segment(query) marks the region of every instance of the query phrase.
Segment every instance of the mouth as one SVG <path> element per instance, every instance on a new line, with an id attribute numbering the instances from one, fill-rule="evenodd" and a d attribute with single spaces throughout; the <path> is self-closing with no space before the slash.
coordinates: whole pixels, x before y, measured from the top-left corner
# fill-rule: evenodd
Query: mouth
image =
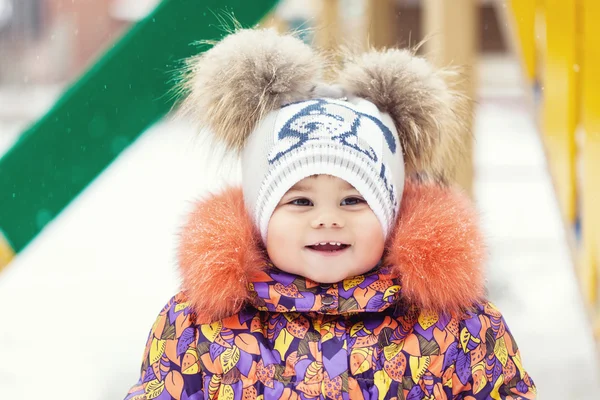
<path id="1" fill-rule="evenodd" d="M 351 246 L 351 245 L 343 243 L 337 242 L 319 242 L 321 243 L 316 243 L 312 245 L 304 246 L 308 249 L 313 251 L 322 253 L 327 254 L 336 254 L 342 252 Z"/>

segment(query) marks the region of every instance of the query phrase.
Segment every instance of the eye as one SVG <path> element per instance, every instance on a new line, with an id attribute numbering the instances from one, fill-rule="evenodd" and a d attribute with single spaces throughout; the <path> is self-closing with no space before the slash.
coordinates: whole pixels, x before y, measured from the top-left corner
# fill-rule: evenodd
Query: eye
<path id="1" fill-rule="evenodd" d="M 288 203 L 289 204 L 297 206 L 311 206 L 313 205 L 311 201 L 309 199 L 305 198 L 299 198 L 293 200 Z"/>
<path id="2" fill-rule="evenodd" d="M 365 200 L 360 197 L 350 197 L 343 199 L 341 204 L 342 206 L 347 205 L 356 205 L 360 204 L 365 203 Z"/>

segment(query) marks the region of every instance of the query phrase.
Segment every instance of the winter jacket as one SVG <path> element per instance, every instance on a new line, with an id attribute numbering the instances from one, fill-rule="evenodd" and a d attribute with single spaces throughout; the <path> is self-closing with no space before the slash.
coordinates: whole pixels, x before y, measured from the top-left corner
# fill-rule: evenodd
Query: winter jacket
<path id="1" fill-rule="evenodd" d="M 126 399 L 347 399 L 533 399 L 537 395 L 534 383 L 523 367 L 516 342 L 499 310 L 485 300 L 482 271 L 485 249 L 476 222 L 476 214 L 465 197 L 449 189 L 433 184 L 409 181 L 405 188 L 398 222 L 389 240 L 381 263 L 368 273 L 333 284 L 321 284 L 277 270 L 266 258 L 258 236 L 245 212 L 241 190 L 229 189 L 199 203 L 183 232 L 180 253 L 180 264 L 183 276 L 183 290 L 168 302 L 152 327 L 145 349 L 139 381 L 130 390 Z"/>

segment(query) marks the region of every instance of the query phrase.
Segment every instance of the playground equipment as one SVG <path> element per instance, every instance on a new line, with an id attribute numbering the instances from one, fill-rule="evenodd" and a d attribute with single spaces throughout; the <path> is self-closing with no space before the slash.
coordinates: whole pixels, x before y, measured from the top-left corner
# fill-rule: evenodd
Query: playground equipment
<path id="1" fill-rule="evenodd" d="M 9 262 L 12 256 L 20 251 L 54 218 L 107 166 L 148 127 L 167 113 L 173 106 L 175 100 L 169 93 L 175 83 L 175 73 L 182 60 L 198 52 L 192 44 L 200 40 L 217 39 L 224 35 L 229 16 L 234 17 L 242 26 L 252 26 L 261 20 L 276 4 L 277 0 L 258 0 L 250 2 L 241 0 L 170 0 L 161 2 L 153 12 L 137 24 L 63 95 L 50 111 L 20 136 L 19 140 L 0 160 L 0 268 Z"/>

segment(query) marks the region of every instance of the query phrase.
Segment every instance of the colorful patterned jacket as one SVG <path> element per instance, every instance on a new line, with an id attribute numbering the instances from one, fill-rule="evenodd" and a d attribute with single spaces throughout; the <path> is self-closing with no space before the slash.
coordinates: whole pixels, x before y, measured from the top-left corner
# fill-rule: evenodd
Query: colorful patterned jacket
<path id="1" fill-rule="evenodd" d="M 245 212 L 240 189 L 230 189 L 199 203 L 183 232 L 180 253 L 180 264 L 183 276 L 183 291 L 170 300 L 156 319 L 147 341 L 139 381 L 129 391 L 127 399 L 191 400 L 206 399 L 418 399 L 534 399 L 536 394 L 535 386 L 522 365 L 517 345 L 500 312 L 483 298 L 482 268 L 485 250 L 476 222 L 476 214 L 465 197 L 446 188 L 431 184 L 407 182 L 403 197 L 401 213 L 381 264 L 368 273 L 339 283 L 323 285 L 276 270 L 264 257 L 265 252 Z"/>

